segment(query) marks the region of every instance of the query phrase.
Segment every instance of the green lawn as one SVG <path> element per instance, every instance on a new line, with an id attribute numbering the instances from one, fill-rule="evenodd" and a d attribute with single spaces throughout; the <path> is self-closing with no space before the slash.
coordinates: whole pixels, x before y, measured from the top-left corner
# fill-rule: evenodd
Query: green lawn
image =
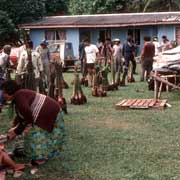
<path id="1" fill-rule="evenodd" d="M 46 165 L 41 167 L 38 173 L 34 176 L 29 176 L 29 170 L 27 170 L 21 179 L 28 180 L 28 179 L 69 180 L 167 180 L 180 180 L 180 96 L 180 92 L 176 91 L 168 93 L 163 93 L 162 98 L 167 98 L 172 107 L 163 111 L 151 110 L 133 110 L 119 111 L 115 110 L 115 104 L 125 98 L 153 98 L 153 92 L 148 90 L 146 83 L 137 82 L 122 88 L 121 86 L 118 91 L 108 92 L 108 96 L 104 98 L 98 98 L 92 97 L 90 88 L 83 88 L 84 92 L 89 102 L 85 105 L 78 106 L 70 105 L 69 103 L 72 92 L 72 84 L 69 89 L 63 92 L 68 102 L 68 108 L 69 114 L 65 116 L 65 122 L 67 134 L 63 153 L 60 159 L 49 161 Z M 9 121 L 4 111 L 1 115 L 1 125 L 0 123 L 1 132 L 4 133 L 9 125 Z M 70 83 L 73 78 L 72 73 L 65 73 L 65 79 Z M 144 92 L 138 92 L 135 90 L 144 90 Z M 136 76 L 136 80 L 139 81 L 139 76 Z"/>

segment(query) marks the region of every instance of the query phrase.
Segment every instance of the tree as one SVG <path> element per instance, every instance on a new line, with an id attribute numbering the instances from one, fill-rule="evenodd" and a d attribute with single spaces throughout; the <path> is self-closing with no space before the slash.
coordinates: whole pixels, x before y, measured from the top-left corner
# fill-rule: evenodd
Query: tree
<path id="1" fill-rule="evenodd" d="M 66 0 L 53 0 L 49 1 L 51 0 L 46 0 L 45 3 L 46 14 L 49 15 L 59 15 L 66 14 L 67 12 L 68 1 Z"/>
<path id="2" fill-rule="evenodd" d="M 95 1 L 89 0 L 70 0 L 69 5 L 69 12 L 72 14 L 91 14 L 108 13 L 115 13 L 126 12 L 128 3 L 129 0 L 93 0 Z"/>
<path id="3" fill-rule="evenodd" d="M 41 17 L 45 14 L 45 0 L 9 0 L 1 0 L 0 6 L 0 10 L 5 10 L 8 14 L 11 19 L 12 19 L 13 23 L 17 24 L 25 22 L 35 20 L 33 19 L 37 19 Z"/>
<path id="4" fill-rule="evenodd" d="M 0 40 L 1 38 L 0 44 L 1 48 L 5 43 L 13 42 L 11 41 L 16 41 L 18 38 L 18 33 L 17 29 L 16 29 L 14 24 L 7 14 L 6 12 L 0 10 Z"/>
<path id="5" fill-rule="evenodd" d="M 146 0 L 145 3 L 144 9 L 143 12 L 150 11 L 176 11 L 180 10 L 180 0 Z"/>

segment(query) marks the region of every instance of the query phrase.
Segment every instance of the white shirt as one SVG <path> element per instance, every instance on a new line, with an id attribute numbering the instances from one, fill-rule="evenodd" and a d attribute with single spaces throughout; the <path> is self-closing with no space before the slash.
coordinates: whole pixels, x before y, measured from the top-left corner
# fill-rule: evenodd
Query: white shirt
<path id="1" fill-rule="evenodd" d="M 153 43 L 155 47 L 155 56 L 159 54 L 160 43 L 156 41 L 153 41 Z"/>
<path id="2" fill-rule="evenodd" d="M 99 51 L 97 47 L 95 46 L 97 45 L 90 44 L 90 45 L 85 47 L 86 59 L 86 63 L 90 64 L 91 63 L 95 63 L 96 59 L 96 55 Z"/>
<path id="3" fill-rule="evenodd" d="M 119 58 L 123 57 L 122 56 L 122 47 L 119 43 L 119 45 L 114 45 L 113 48 L 113 56 Z"/>

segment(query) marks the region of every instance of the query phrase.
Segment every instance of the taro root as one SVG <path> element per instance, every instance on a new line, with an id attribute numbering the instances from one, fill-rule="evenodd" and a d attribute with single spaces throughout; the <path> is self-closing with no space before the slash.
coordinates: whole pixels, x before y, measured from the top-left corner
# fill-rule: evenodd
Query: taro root
<path id="1" fill-rule="evenodd" d="M 84 87 L 88 87 L 88 79 L 87 81 L 86 77 L 82 77 L 80 83 L 80 84 L 86 86 Z"/>
<path id="2" fill-rule="evenodd" d="M 63 93 L 64 81 L 65 83 L 63 76 L 62 64 L 57 62 L 52 62 L 50 65 L 50 82 L 48 95 L 53 98 L 57 101 L 64 112 L 65 113 L 67 114 L 67 104 L 65 98 L 63 97 Z"/>
<path id="3" fill-rule="evenodd" d="M 130 83 L 136 82 L 135 81 L 135 80 L 133 76 L 133 65 L 131 61 L 130 63 L 128 73 L 127 81 Z"/>
<path id="4" fill-rule="evenodd" d="M 108 91 L 109 87 L 108 74 L 110 70 L 108 65 L 107 65 L 104 67 L 103 68 L 101 71 L 101 72 L 102 86 L 103 90 Z"/>
<path id="5" fill-rule="evenodd" d="M 95 68 L 95 73 L 93 81 L 92 96 L 99 97 L 103 97 L 107 96 L 107 93 L 106 92 L 100 84 L 101 84 L 103 80 L 102 79 L 100 68 L 101 67 L 97 66 Z"/>
<path id="6" fill-rule="evenodd" d="M 71 98 L 71 104 L 78 105 L 85 104 L 87 101 L 86 97 L 83 92 L 81 86 L 80 82 L 79 75 L 80 74 L 76 73 L 74 75 L 74 80 L 73 84 L 74 84 L 73 90 L 73 94 Z"/>

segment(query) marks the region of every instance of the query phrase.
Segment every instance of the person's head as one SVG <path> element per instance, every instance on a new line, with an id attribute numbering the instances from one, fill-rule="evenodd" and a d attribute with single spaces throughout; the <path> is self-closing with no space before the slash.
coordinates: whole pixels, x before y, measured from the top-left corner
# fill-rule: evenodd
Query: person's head
<path id="1" fill-rule="evenodd" d="M 154 36 L 153 39 L 154 42 L 158 42 L 158 37 L 156 36 Z"/>
<path id="2" fill-rule="evenodd" d="M 130 35 L 128 35 L 127 40 L 128 42 L 132 42 L 132 36 Z"/>
<path id="3" fill-rule="evenodd" d="M 33 49 L 33 42 L 31 40 L 27 40 L 25 43 L 26 48 L 29 49 L 27 48 L 32 49 Z"/>
<path id="4" fill-rule="evenodd" d="M 162 37 L 162 41 L 165 43 L 170 40 L 167 39 L 167 36 L 164 35 Z"/>
<path id="5" fill-rule="evenodd" d="M 151 37 L 149 36 L 145 36 L 144 39 L 145 42 L 147 42 L 151 41 Z"/>
<path id="6" fill-rule="evenodd" d="M 5 45 L 3 48 L 4 53 L 8 54 L 9 55 L 10 55 L 11 49 L 11 45 Z"/>
<path id="7" fill-rule="evenodd" d="M 14 95 L 20 88 L 20 86 L 15 82 L 17 81 L 11 80 L 7 80 L 9 81 L 5 81 L 1 86 L 1 90 L 3 91 L 3 96 L 6 101 L 8 101 L 12 100 Z"/>
<path id="8" fill-rule="evenodd" d="M 113 40 L 114 44 L 119 45 L 120 43 L 120 39 L 115 39 Z"/>
<path id="9" fill-rule="evenodd" d="M 90 44 L 90 40 L 89 39 L 85 39 L 84 42 L 84 43 L 85 46 L 89 46 Z"/>
<path id="10" fill-rule="evenodd" d="M 106 38 L 105 43 L 107 44 L 111 44 L 111 39 L 110 38 Z"/>
<path id="11" fill-rule="evenodd" d="M 44 50 L 46 48 L 48 44 L 46 40 L 43 40 L 40 44 L 40 45 Z"/>

